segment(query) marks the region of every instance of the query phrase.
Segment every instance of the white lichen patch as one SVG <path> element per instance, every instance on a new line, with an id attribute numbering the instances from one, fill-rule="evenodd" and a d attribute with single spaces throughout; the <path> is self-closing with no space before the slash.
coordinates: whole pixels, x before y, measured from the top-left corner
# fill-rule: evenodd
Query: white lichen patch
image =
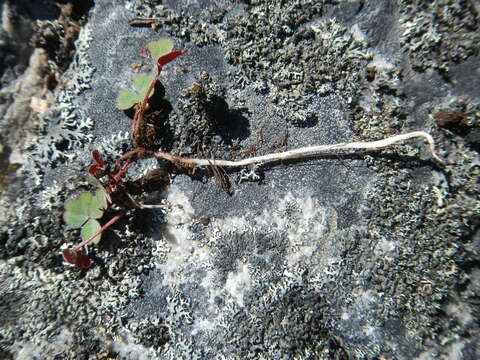
<path id="1" fill-rule="evenodd" d="M 152 360 L 157 359 L 155 351 L 140 344 L 138 344 L 134 337 L 130 333 L 123 329 L 112 341 L 105 341 L 108 347 L 118 354 L 121 359 L 126 360 Z"/>
<path id="2" fill-rule="evenodd" d="M 383 70 L 388 71 L 394 69 L 395 65 L 391 63 L 391 62 L 382 55 L 377 53 L 373 55 L 373 59 L 369 62 L 368 66 L 373 66 L 378 70 Z"/>
<path id="3" fill-rule="evenodd" d="M 358 24 L 354 24 L 351 28 L 350 30 L 354 39 L 359 42 L 364 43 L 365 43 L 367 38 L 365 33 L 363 32 Z"/>
<path id="4" fill-rule="evenodd" d="M 391 241 L 387 238 L 382 238 L 378 243 L 374 250 L 376 256 L 381 256 L 386 259 L 391 258 L 391 253 L 395 251 L 396 248 L 397 250 L 398 245 L 393 241 Z"/>
<path id="5" fill-rule="evenodd" d="M 77 95 L 87 89 L 91 89 L 91 82 L 93 74 L 95 70 L 88 54 L 90 44 L 93 39 L 93 32 L 88 22 L 79 32 L 79 36 L 75 43 L 76 55 L 67 73 L 71 76 L 69 83 L 69 88 Z"/>
<path id="6" fill-rule="evenodd" d="M 451 318 L 455 318 L 458 322 L 465 326 L 471 324 L 475 319 L 472 313 L 472 309 L 466 304 L 458 303 L 450 303 L 446 305 L 445 310 L 446 314 Z"/>
<path id="7" fill-rule="evenodd" d="M 435 360 L 441 358 L 447 360 L 461 360 L 465 358 L 463 352 L 464 346 L 465 348 L 466 341 L 461 340 L 457 340 L 447 345 L 442 353 L 442 356 L 440 357 L 438 351 L 425 351 L 419 354 L 414 360 Z"/>
<path id="8" fill-rule="evenodd" d="M 178 276 L 187 263 L 192 262 L 201 262 L 207 259 L 208 255 L 191 240 L 192 235 L 188 225 L 191 223 L 194 217 L 194 211 L 187 196 L 172 185 L 167 191 L 166 198 L 168 202 L 173 205 L 171 210 L 166 215 L 167 222 L 162 231 L 163 235 L 162 242 L 168 244 L 170 251 L 165 263 L 156 265 L 161 270 L 165 277 L 165 283 L 173 286 L 176 284 Z"/>
<path id="9" fill-rule="evenodd" d="M 43 190 L 39 192 L 37 199 L 37 206 L 41 209 L 48 210 L 52 210 L 53 207 L 62 205 L 62 197 L 61 195 L 64 189 L 61 185 L 59 185 L 58 181 L 54 180 L 51 186 L 46 187 Z"/>
<path id="10" fill-rule="evenodd" d="M 291 245 L 290 252 L 288 259 L 288 266 L 293 266 L 302 260 L 310 258 L 316 246 L 318 246 L 318 241 L 328 230 L 327 217 L 327 213 L 326 209 L 318 204 L 318 201 L 309 196 L 300 201 L 296 201 L 297 206 L 295 220 L 293 223 L 285 224 L 287 229 L 288 238 Z M 293 196 L 289 193 L 282 203 L 280 209 L 287 212 L 288 205 L 294 201 Z"/>
<path id="11" fill-rule="evenodd" d="M 96 145 L 97 149 L 103 156 L 110 157 L 113 159 L 117 159 L 124 154 L 126 149 L 130 146 L 130 136 L 129 132 L 125 131 L 119 131 L 119 132 L 108 137 L 103 138 L 99 140 L 98 144 Z"/>
<path id="12" fill-rule="evenodd" d="M 227 292 L 238 305 L 243 308 L 244 304 L 243 298 L 245 290 L 249 288 L 251 284 L 251 278 L 249 272 L 248 266 L 245 264 L 240 264 L 238 272 L 232 273 L 229 274 L 225 284 L 225 288 Z"/>
<path id="13" fill-rule="evenodd" d="M 29 141 L 25 147 L 30 161 L 30 167 L 37 168 L 42 165 L 50 166 L 56 162 L 76 158 L 76 152 L 86 144 L 92 141 L 94 137 L 91 133 L 94 124 L 92 119 L 88 118 L 80 108 L 74 104 L 74 100 L 80 93 L 90 88 L 94 69 L 88 54 L 88 49 L 93 38 L 91 27 L 87 24 L 80 30 L 78 38 L 75 43 L 76 54 L 69 68 L 63 76 L 65 85 L 58 93 L 53 107 L 39 118 L 38 131 L 38 137 Z"/>
<path id="14" fill-rule="evenodd" d="M 232 315 L 249 307 L 252 291 L 261 289 L 266 303 L 286 292 L 296 284 L 301 284 L 303 270 L 310 268 L 313 276 L 318 272 L 324 277 L 339 261 L 333 251 L 328 250 L 330 244 L 327 240 L 336 228 L 336 213 L 310 196 L 296 198 L 289 193 L 261 213 L 210 219 L 210 223 L 199 232 L 194 230 L 197 217 L 186 194 L 182 192 L 174 185 L 166 193 L 167 202 L 173 207 L 166 215 L 166 224 L 162 231 L 163 237 L 159 242 L 156 267 L 162 275 L 162 281 L 155 285 L 157 293 L 167 286 L 175 294 L 167 297 L 167 306 L 165 310 L 165 320 L 173 339 L 185 341 L 187 333 L 178 332 L 179 324 L 190 324 L 188 336 L 213 336 L 232 327 Z M 182 287 L 199 289 L 199 298 L 185 299 L 183 294 Z M 323 252 L 321 260 L 313 254 Z M 166 357 L 171 349 L 162 353 Z"/>
<path id="15" fill-rule="evenodd" d="M 445 0 L 434 2 L 417 1 L 399 2 L 399 8 L 401 16 L 399 22 L 401 27 L 400 41 L 405 51 L 409 52 L 410 60 L 414 67 L 423 70 L 430 68 L 448 70 L 451 64 L 458 62 L 478 53 L 478 44 L 480 37 L 476 27 L 478 20 L 478 14 L 471 9 L 474 5 L 467 2 L 461 4 L 457 1 Z"/>
<path id="16" fill-rule="evenodd" d="M 65 353 L 73 341 L 71 329 L 63 328 L 58 335 L 46 341 L 45 340 L 24 342 L 15 342 L 11 349 L 14 355 L 14 360 L 46 359 L 48 357 L 54 357 L 59 354 Z"/>
<path id="17" fill-rule="evenodd" d="M 293 3 L 259 2 L 249 10 L 251 15 L 239 18 L 233 17 L 220 26 L 220 30 L 226 35 L 221 41 L 228 62 L 241 66 L 242 70 L 231 70 L 228 75 L 238 88 L 251 87 L 261 92 L 266 92 L 279 111 L 284 112 L 286 121 L 294 123 L 307 123 L 318 115 L 312 105 L 316 97 L 330 94 L 339 91 L 345 99 L 352 98 L 359 88 L 360 71 L 365 61 L 372 58 L 363 34 L 358 25 L 348 29 L 337 20 L 323 17 L 320 2 L 299 2 Z M 302 17 L 302 22 L 295 23 L 292 19 L 293 14 Z M 264 48 L 269 48 L 267 54 Z"/>

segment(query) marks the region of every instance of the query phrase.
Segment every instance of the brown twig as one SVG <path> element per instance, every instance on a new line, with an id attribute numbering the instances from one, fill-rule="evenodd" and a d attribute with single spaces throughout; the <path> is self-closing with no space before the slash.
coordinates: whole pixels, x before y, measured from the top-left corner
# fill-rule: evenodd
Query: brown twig
<path id="1" fill-rule="evenodd" d="M 133 18 L 129 20 L 128 23 L 130 26 L 145 27 L 150 27 L 153 25 L 159 25 L 161 21 L 160 19 L 150 18 Z"/>

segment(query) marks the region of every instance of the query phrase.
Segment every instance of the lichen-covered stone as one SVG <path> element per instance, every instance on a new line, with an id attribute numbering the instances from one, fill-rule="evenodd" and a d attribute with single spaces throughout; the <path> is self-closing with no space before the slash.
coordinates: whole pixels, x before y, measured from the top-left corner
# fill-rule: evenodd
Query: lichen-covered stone
<path id="1" fill-rule="evenodd" d="M 465 82 L 478 66 L 477 31 L 478 7 L 474 2 L 350 1 L 176 1 L 126 0 L 122 2 L 96 1 L 80 30 L 73 61 L 59 78 L 52 107 L 40 116 L 24 117 L 25 124 L 35 124 L 27 150 L 16 137 L 8 144 L 9 163 L 22 156 L 28 157 L 0 198 L 0 358 L 128 359 L 406 359 L 453 358 L 474 359 L 478 357 L 479 273 L 479 99 L 475 79 Z M 419 128 L 431 132 L 446 166 L 441 168 L 426 160 L 424 147 L 412 141 L 372 155 L 335 156 L 300 162 L 254 167 L 230 175 L 231 193 L 227 193 L 205 172 L 171 175 L 171 186 L 140 196 L 144 203 L 170 205 L 169 210 L 134 210 L 107 232 L 98 247 L 89 247 L 94 266 L 86 272 L 63 265 L 60 250 L 78 242 L 78 230 L 69 230 L 61 220 L 66 200 L 92 188 L 83 178 L 91 160 L 90 149 L 97 148 L 109 165 L 131 148 L 131 117 L 115 108 L 115 96 L 138 73 L 148 73 L 153 65 L 138 52 L 147 41 L 171 36 L 177 49 L 190 50 L 161 71 L 162 102 L 170 109 L 150 147 L 177 154 L 235 158 L 322 143 L 375 139 Z M 38 66 L 18 75 L 10 68 L 3 70 L 0 113 L 14 113 L 15 84 L 25 84 L 36 79 Z M 132 166 L 126 178 L 135 180 L 164 164 L 144 159 Z M 158 29 L 128 27 L 127 20 L 133 17 L 158 18 Z M 13 129 L 15 116 L 2 117 L 1 129 Z M 455 114 L 457 121 L 441 122 L 438 114 Z M 0 62 L 12 67 L 13 52 Z M 8 42 L 22 48 L 10 35 Z"/>

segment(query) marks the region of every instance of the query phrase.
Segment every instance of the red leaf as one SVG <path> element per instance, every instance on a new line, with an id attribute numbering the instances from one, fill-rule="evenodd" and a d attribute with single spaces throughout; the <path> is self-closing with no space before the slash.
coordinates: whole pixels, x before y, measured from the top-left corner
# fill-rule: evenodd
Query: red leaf
<path id="1" fill-rule="evenodd" d="M 75 265 L 80 268 L 83 269 L 87 269 L 91 267 L 91 263 L 90 258 L 86 255 L 82 254 L 78 254 L 78 256 L 77 261 Z"/>
<path id="2" fill-rule="evenodd" d="M 89 167 L 88 172 L 90 175 L 95 176 L 98 166 L 97 164 L 94 164 Z"/>
<path id="3" fill-rule="evenodd" d="M 186 50 L 182 51 L 173 51 L 165 55 L 160 57 L 157 62 L 158 66 L 161 67 L 170 62 L 179 56 L 188 51 Z"/>
<path id="4" fill-rule="evenodd" d="M 91 266 L 91 262 L 88 256 L 78 251 L 69 249 L 64 249 L 63 251 L 62 249 L 62 254 L 65 261 L 79 268 L 83 269 L 87 269 Z"/>
<path id="5" fill-rule="evenodd" d="M 92 152 L 92 156 L 95 161 L 99 166 L 100 167 L 104 167 L 104 163 L 102 158 L 98 150 L 93 150 Z"/>

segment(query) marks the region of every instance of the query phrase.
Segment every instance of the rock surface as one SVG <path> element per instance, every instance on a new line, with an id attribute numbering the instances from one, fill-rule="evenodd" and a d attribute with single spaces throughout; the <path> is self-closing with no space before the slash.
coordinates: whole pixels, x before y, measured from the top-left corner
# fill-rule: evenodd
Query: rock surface
<path id="1" fill-rule="evenodd" d="M 341 1 L 291 0 L 281 1 L 147 0 L 76 2 L 72 8 L 46 0 L 34 5 L 27 1 L 1 2 L 0 59 L 1 198 L 0 223 L 0 359 L 479 359 L 480 234 L 479 173 L 480 96 L 479 87 L 479 3 L 471 1 Z M 415 140 L 375 154 L 339 155 L 227 172 L 231 188 L 226 192 L 206 169 L 190 174 L 172 174 L 170 185 L 140 197 L 147 204 L 170 203 L 170 210 L 134 210 L 107 232 L 99 246 L 89 248 L 94 266 L 84 271 L 63 264 L 59 249 L 79 243 L 78 231 L 67 228 L 62 219 L 65 200 L 92 188 L 85 180 L 91 149 L 98 149 L 110 164 L 130 149 L 131 114 L 115 108 L 116 93 L 130 85 L 135 73 L 150 73 L 152 62 L 139 52 L 147 41 L 169 36 L 186 53 L 164 68 L 157 100 L 167 109 L 154 125 L 161 131 L 154 147 L 180 155 L 210 158 L 237 158 L 311 145 L 336 143 L 356 139 L 371 140 L 418 129 L 431 132 L 447 165 L 441 168 L 430 160 L 424 144 Z M 144 159 L 131 167 L 127 176 L 134 179 L 165 163 Z M 158 18 L 157 29 L 132 27 L 127 22 L 134 17 Z M 34 49 L 23 46 L 32 37 Z"/>

